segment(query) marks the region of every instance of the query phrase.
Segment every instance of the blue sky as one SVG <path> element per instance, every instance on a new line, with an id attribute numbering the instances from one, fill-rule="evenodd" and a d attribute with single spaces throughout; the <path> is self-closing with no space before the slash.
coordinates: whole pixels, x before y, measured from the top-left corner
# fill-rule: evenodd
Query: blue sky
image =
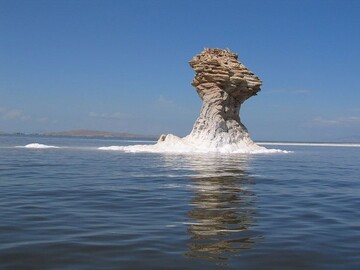
<path id="1" fill-rule="evenodd" d="M 201 107 L 201 101 L 191 84 L 194 74 L 187 62 L 205 47 L 229 48 L 239 54 L 239 60 L 263 80 L 262 92 L 244 103 L 241 110 L 241 120 L 248 128 L 252 137 L 257 140 L 329 140 L 360 135 L 360 1 L 354 0 L 297 1 L 279 0 L 245 1 L 236 0 L 176 1 L 156 0 L 130 1 L 82 1 L 76 0 L 50 1 L 32 1 L 0 0 L 0 131 L 15 132 L 41 132 L 86 129 L 152 134 L 173 133 L 182 136 L 189 133 Z"/>

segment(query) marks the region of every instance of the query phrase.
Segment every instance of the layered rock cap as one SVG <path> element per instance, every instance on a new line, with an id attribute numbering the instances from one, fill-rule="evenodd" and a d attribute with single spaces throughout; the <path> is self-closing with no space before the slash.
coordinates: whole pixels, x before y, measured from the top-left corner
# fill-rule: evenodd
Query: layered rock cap
<path id="1" fill-rule="evenodd" d="M 228 49 L 224 50 L 215 48 L 216 49 L 206 48 L 201 52 L 202 53 L 195 56 L 189 63 L 196 73 L 195 77 L 193 80 L 192 84 L 196 89 L 202 99 L 210 98 L 217 93 L 226 92 L 234 98 L 241 104 L 247 99 L 259 92 L 262 82 L 257 76 L 238 61 L 238 54 L 232 52 Z"/>

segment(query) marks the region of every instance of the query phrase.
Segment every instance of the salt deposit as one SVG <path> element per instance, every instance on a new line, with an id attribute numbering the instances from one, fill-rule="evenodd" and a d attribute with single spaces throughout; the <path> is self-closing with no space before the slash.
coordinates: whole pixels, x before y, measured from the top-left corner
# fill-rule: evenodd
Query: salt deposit
<path id="1" fill-rule="evenodd" d="M 61 148 L 57 146 L 55 146 L 42 144 L 36 143 L 30 143 L 32 144 L 28 144 L 24 146 L 16 146 L 19 148 L 23 148 L 38 149 L 56 148 Z"/>
<path id="2" fill-rule="evenodd" d="M 276 149 L 267 149 L 263 147 L 257 145 L 254 143 L 248 145 L 246 141 L 242 141 L 238 143 L 227 144 L 221 145 L 216 146 L 216 144 L 212 145 L 207 142 L 202 142 L 198 140 L 194 140 L 189 136 L 182 138 L 170 134 L 163 140 L 159 141 L 153 145 L 143 145 L 121 146 L 113 146 L 103 147 L 97 148 L 101 150 L 120 151 L 133 153 L 140 152 L 165 153 L 178 153 L 182 154 L 201 153 L 221 153 L 225 154 L 238 153 L 254 154 L 288 152 Z"/>

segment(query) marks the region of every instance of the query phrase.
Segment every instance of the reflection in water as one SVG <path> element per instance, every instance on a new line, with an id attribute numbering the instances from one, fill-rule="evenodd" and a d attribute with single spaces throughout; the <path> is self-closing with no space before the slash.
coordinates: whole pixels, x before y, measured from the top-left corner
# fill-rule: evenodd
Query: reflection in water
<path id="1" fill-rule="evenodd" d="M 246 173 L 246 169 L 248 162 L 246 156 L 238 157 L 231 156 L 225 157 L 198 157 L 188 157 L 194 169 L 200 175 L 191 179 L 194 195 L 191 204 L 192 208 L 188 213 L 188 232 L 191 236 L 189 242 L 189 250 L 186 254 L 187 257 L 208 259 L 227 260 L 231 256 L 236 256 L 243 250 L 252 248 L 253 244 L 259 237 L 255 232 L 250 232 L 249 228 L 254 224 L 254 207 L 255 194 L 247 189 L 254 184 L 254 179 Z"/>

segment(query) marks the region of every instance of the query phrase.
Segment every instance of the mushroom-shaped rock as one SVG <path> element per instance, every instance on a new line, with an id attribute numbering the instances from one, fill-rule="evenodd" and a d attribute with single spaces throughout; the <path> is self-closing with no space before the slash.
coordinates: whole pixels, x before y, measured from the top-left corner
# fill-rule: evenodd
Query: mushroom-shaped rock
<path id="1" fill-rule="evenodd" d="M 189 140 L 201 141 L 211 147 L 222 147 L 225 145 L 243 143 L 247 145 L 253 144 L 248 134 L 246 127 L 241 123 L 239 114 L 241 105 L 244 101 L 253 96 L 259 92 L 262 81 L 242 64 L 238 60 L 238 55 L 229 50 L 205 48 L 202 52 L 194 57 L 189 63 L 196 73 L 192 82 L 203 102 L 201 112 L 193 127 L 192 133 L 185 138 Z"/>
<path id="2" fill-rule="evenodd" d="M 241 123 L 239 114 L 241 104 L 246 100 L 259 92 L 262 81 L 242 64 L 238 60 L 237 54 L 233 53 L 229 50 L 206 48 L 189 62 L 195 72 L 195 76 L 192 82 L 203 102 L 200 115 L 196 121 L 191 132 L 188 136 L 181 138 L 172 134 L 165 135 L 161 135 L 157 143 L 153 145 L 140 145 L 124 146 L 116 149 L 132 152 L 187 153 L 206 153 L 210 152 L 225 153 L 254 153 L 277 152 L 281 150 L 269 149 L 256 145 L 250 138 L 246 127 Z"/>

